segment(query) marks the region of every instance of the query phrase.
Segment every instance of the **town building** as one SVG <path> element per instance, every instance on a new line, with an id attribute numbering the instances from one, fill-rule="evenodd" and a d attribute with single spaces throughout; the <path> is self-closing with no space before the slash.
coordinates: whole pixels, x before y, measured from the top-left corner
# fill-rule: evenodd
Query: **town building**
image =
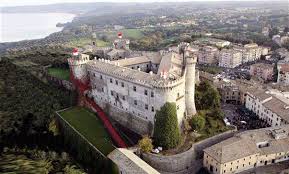
<path id="1" fill-rule="evenodd" d="M 256 44 L 254 43 L 250 44 L 248 44 L 244 45 L 243 51 L 242 60 L 243 63 L 255 61 L 260 59 L 262 54 L 263 49 Z"/>
<path id="2" fill-rule="evenodd" d="M 107 112 L 110 117 L 122 125 L 140 134 L 152 134 L 156 111 L 160 109 L 166 102 L 172 102 L 176 103 L 177 115 L 180 127 L 183 120 L 196 114 L 194 98 L 195 82 L 195 66 L 197 59 L 195 52 L 190 48 L 189 44 L 183 43 L 179 45 L 179 52 L 167 51 L 156 52 L 149 54 L 145 52 L 142 56 L 122 59 L 112 61 L 109 59 L 102 58 L 97 60 L 90 60 L 89 57 L 83 54 L 76 55 L 69 59 L 68 61 L 74 77 L 79 80 L 89 84 L 91 89 L 87 90 L 86 94 L 94 100 L 103 110 Z"/>
<path id="3" fill-rule="evenodd" d="M 201 48 L 198 51 L 198 63 L 201 64 L 210 64 L 208 65 L 218 64 L 218 56 L 219 52 L 218 48 L 211 46 L 205 46 Z"/>
<path id="4" fill-rule="evenodd" d="M 235 135 L 231 138 L 225 140 L 219 143 L 205 149 L 204 152 L 203 165 L 210 173 L 215 174 L 229 174 L 238 173 L 246 170 L 253 169 L 259 167 L 277 163 L 289 160 L 289 125 L 285 125 L 280 127 L 273 127 L 242 132 Z"/>
<path id="5" fill-rule="evenodd" d="M 227 68 L 234 68 L 242 64 L 242 53 L 240 51 L 233 49 L 223 49 L 220 51 L 219 58 L 219 66 Z"/>
<path id="6" fill-rule="evenodd" d="M 288 86 L 289 84 L 289 58 L 287 58 L 287 59 L 279 61 L 277 65 L 278 72 L 278 76 L 277 83 L 283 85 Z"/>
<path id="7" fill-rule="evenodd" d="M 273 79 L 274 65 L 270 64 L 258 63 L 256 64 L 254 64 L 250 66 L 250 75 L 258 79 L 259 80 L 265 81 L 269 81 Z"/>
<path id="8" fill-rule="evenodd" d="M 261 119 L 265 121 L 271 126 L 280 126 L 289 123 L 289 98 L 280 92 L 276 92 L 272 93 L 271 92 L 267 90 L 258 89 L 258 90 L 254 89 L 252 90 L 248 90 L 246 97 L 246 102 L 245 104 L 246 108 L 253 112 Z"/>

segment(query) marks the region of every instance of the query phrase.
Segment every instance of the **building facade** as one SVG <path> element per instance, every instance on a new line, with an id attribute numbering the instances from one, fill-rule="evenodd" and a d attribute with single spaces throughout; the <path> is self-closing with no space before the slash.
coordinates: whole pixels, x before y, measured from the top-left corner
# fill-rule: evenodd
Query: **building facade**
<path id="1" fill-rule="evenodd" d="M 260 90 L 252 90 L 247 92 L 246 101 L 246 105 L 245 103 L 246 108 L 250 110 L 256 114 L 259 118 L 265 121 L 271 126 L 278 126 L 282 125 L 287 124 L 289 123 L 289 102 L 287 98 L 287 97 L 280 95 L 276 95 L 272 94 L 268 91 L 263 90 L 259 89 Z"/>
<path id="2" fill-rule="evenodd" d="M 269 81 L 273 79 L 273 75 L 274 65 L 261 63 L 256 63 L 258 64 L 254 64 L 250 66 L 250 75 L 255 77 L 260 80 L 265 81 Z"/>
<path id="3" fill-rule="evenodd" d="M 285 86 L 289 85 L 289 59 L 284 59 L 286 60 L 279 61 L 277 65 L 278 73 L 278 77 L 277 82 L 278 84 L 287 85 Z"/>
<path id="4" fill-rule="evenodd" d="M 254 43 L 250 44 L 248 44 L 244 45 L 242 57 L 242 61 L 243 63 L 255 61 L 260 59 L 262 54 L 263 49 L 256 44 Z"/>
<path id="5" fill-rule="evenodd" d="M 242 53 L 240 51 L 232 49 L 224 49 L 220 51 L 219 58 L 219 66 L 227 68 L 234 68 L 242 64 Z"/>
<path id="6" fill-rule="evenodd" d="M 289 130 L 289 125 L 278 127 L 273 127 L 262 129 L 253 130 L 247 131 L 237 134 L 233 137 L 223 141 L 208 148 L 204 150 L 203 166 L 212 174 L 229 174 L 238 173 L 246 170 L 277 163 L 284 161 L 289 160 L 289 138 L 288 134 Z"/>
<path id="7" fill-rule="evenodd" d="M 215 47 L 209 46 L 205 46 L 201 48 L 200 48 L 198 52 L 198 63 L 201 64 L 207 64 L 211 65 L 214 64 L 218 64 L 218 58 L 219 50 Z"/>

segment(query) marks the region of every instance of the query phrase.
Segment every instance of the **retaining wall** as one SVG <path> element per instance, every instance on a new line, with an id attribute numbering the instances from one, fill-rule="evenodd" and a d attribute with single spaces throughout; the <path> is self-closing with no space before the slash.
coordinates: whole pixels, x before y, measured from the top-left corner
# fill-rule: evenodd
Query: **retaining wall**
<path id="1" fill-rule="evenodd" d="M 231 137 L 236 133 L 236 129 L 234 129 L 212 137 L 199 142 L 192 145 L 192 147 L 188 150 L 182 153 L 174 155 L 164 156 L 166 155 L 154 154 L 150 153 L 142 154 L 143 160 L 162 173 L 169 174 L 190 174 L 195 173 L 202 167 L 203 155 L 203 151 L 204 149 L 220 142 Z"/>

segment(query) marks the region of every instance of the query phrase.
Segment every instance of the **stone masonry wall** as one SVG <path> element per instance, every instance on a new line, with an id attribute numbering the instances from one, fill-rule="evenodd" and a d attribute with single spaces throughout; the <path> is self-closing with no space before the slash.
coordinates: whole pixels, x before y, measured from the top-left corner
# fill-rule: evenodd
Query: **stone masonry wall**
<path id="1" fill-rule="evenodd" d="M 171 174 L 190 174 L 195 173 L 202 167 L 203 151 L 204 149 L 220 142 L 233 136 L 236 132 L 236 130 L 231 130 L 212 137 L 194 144 L 192 146 L 190 149 L 182 153 L 174 155 L 166 156 L 158 154 L 154 154 L 150 153 L 142 154 L 143 160 L 162 173 Z"/>
<path id="2" fill-rule="evenodd" d="M 150 134 L 152 134 L 153 128 L 153 124 L 149 121 L 139 118 L 136 116 L 128 113 L 109 104 L 105 104 L 105 106 L 103 107 L 101 106 L 111 119 L 115 120 L 116 121 L 123 126 L 141 135 Z"/>

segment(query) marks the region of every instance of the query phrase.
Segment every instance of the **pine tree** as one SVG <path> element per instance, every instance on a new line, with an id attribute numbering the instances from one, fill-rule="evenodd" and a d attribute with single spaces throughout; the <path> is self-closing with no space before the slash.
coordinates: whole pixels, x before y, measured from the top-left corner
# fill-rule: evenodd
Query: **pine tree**
<path id="1" fill-rule="evenodd" d="M 175 147 L 179 144 L 180 140 L 180 134 L 177 117 L 176 104 L 167 102 L 161 108 L 159 112 L 158 110 L 154 118 L 156 118 L 154 132 L 154 141 L 157 146 L 160 146 L 166 149 L 174 148 Z"/>

